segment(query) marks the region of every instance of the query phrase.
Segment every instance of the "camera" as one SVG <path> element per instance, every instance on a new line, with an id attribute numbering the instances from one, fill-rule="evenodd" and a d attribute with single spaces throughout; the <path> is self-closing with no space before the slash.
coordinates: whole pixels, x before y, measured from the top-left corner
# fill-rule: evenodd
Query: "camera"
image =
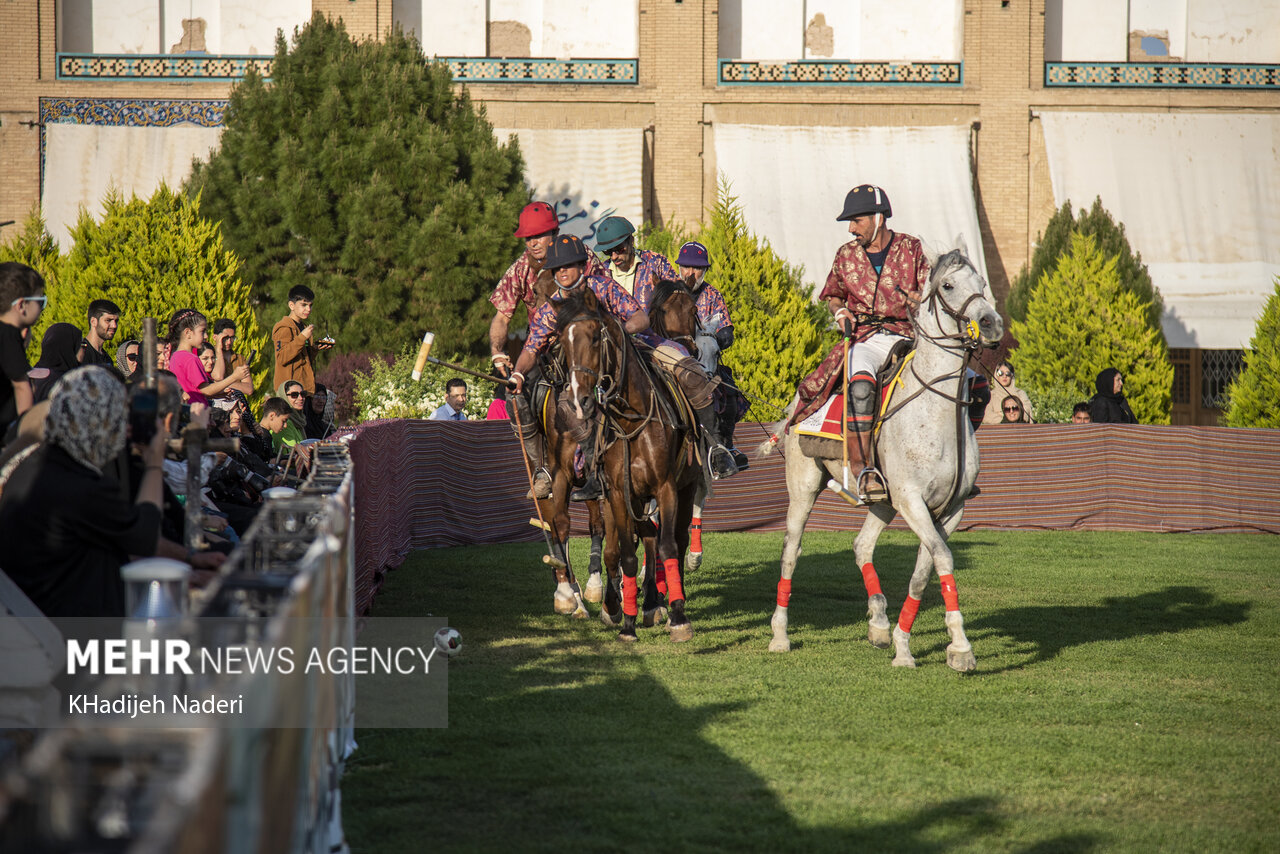
<path id="1" fill-rule="evenodd" d="M 148 445 L 157 433 L 156 424 L 158 413 L 158 393 L 153 389 L 139 387 L 134 389 L 129 402 L 129 425 L 131 440 L 135 445 Z"/>
<path id="2" fill-rule="evenodd" d="M 209 487 L 216 494 L 226 494 L 229 490 L 233 492 L 236 486 L 244 486 L 256 493 L 260 493 L 271 486 L 269 480 L 232 457 L 228 457 L 213 469 L 208 478 Z"/>

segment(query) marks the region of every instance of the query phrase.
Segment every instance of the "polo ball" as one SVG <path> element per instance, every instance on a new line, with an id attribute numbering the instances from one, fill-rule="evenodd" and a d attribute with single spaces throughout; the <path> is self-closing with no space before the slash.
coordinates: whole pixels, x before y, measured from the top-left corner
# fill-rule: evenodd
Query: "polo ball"
<path id="1" fill-rule="evenodd" d="M 462 648 L 462 639 L 460 633 L 455 629 L 451 627 L 446 627 L 437 631 L 434 636 L 434 642 L 436 647 L 439 651 L 447 656 L 452 657 L 458 654 Z"/>

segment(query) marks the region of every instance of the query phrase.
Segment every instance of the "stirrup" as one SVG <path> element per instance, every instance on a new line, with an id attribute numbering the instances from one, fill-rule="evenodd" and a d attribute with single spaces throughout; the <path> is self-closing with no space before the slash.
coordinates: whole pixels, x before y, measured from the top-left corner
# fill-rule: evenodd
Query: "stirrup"
<path id="1" fill-rule="evenodd" d="M 876 468 L 868 466 L 860 471 L 855 481 L 855 486 L 859 500 L 868 504 L 888 500 L 888 491 L 882 473 Z"/>
<path id="2" fill-rule="evenodd" d="M 746 454 L 736 448 L 730 447 L 729 451 L 737 467 L 739 472 L 748 470 L 750 466 L 750 461 Z"/>
<path id="3" fill-rule="evenodd" d="M 571 492 L 570 497 L 571 501 L 579 502 L 591 500 L 600 500 L 603 496 L 603 491 L 601 483 L 598 476 L 589 475 L 581 486 L 576 488 Z"/>
<path id="4" fill-rule="evenodd" d="M 526 496 L 528 500 L 545 499 L 550 497 L 552 493 L 552 479 L 550 474 L 545 467 L 540 467 L 534 471 L 532 485 Z"/>
<path id="5" fill-rule="evenodd" d="M 723 445 L 715 444 L 708 448 L 707 458 L 712 478 L 716 480 L 728 478 L 737 473 L 739 469 L 729 451 Z"/>

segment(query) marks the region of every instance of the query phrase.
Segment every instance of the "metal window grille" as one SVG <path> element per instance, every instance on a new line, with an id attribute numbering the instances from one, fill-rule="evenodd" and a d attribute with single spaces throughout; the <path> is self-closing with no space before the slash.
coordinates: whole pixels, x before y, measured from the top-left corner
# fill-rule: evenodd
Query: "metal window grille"
<path id="1" fill-rule="evenodd" d="M 1227 404 L 1227 389 L 1244 368 L 1244 355 L 1242 350 L 1200 350 L 1201 370 L 1201 405 L 1206 408 L 1225 409 Z M 1177 392 L 1177 371 L 1175 365 L 1175 401 Z"/>

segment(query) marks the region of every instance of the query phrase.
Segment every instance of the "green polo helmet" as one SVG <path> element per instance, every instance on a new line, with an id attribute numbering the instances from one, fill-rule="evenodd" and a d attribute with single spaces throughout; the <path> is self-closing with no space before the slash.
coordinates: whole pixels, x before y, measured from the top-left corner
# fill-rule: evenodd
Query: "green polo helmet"
<path id="1" fill-rule="evenodd" d="M 618 216 L 609 216 L 601 222 L 596 231 L 596 246 L 599 251 L 606 252 L 620 245 L 635 233 L 635 228 L 626 218 Z"/>

